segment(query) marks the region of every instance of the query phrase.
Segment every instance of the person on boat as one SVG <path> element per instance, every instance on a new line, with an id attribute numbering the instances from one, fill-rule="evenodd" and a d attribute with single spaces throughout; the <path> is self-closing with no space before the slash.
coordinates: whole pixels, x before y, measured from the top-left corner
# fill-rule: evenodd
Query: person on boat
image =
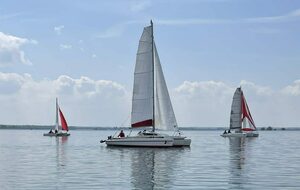
<path id="1" fill-rule="evenodd" d="M 57 128 L 56 130 L 55 128 L 55 134 L 59 133 L 58 132 Z"/>
<path id="2" fill-rule="evenodd" d="M 228 133 L 232 133 L 231 132 L 229 128 Z"/>
<path id="3" fill-rule="evenodd" d="M 52 128 L 49 132 L 49 134 L 52 134 L 53 133 Z"/>
<path id="4" fill-rule="evenodd" d="M 227 133 L 226 129 L 223 133 L 223 134 L 227 134 Z"/>
<path id="5" fill-rule="evenodd" d="M 119 137 L 123 138 L 124 136 L 125 138 L 125 134 L 122 129 L 118 136 Z"/>

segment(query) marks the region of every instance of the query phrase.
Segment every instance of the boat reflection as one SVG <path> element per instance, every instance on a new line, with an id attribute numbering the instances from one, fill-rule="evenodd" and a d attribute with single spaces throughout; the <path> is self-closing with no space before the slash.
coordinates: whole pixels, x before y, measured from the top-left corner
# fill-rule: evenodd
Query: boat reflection
<path id="1" fill-rule="evenodd" d="M 150 190 L 159 188 L 166 189 L 172 186 L 172 181 L 173 183 L 172 176 L 176 174 L 174 174 L 174 168 L 176 168 L 179 157 L 183 154 L 184 148 L 174 149 L 164 148 L 160 149 L 154 148 L 145 148 L 141 149 L 139 148 L 132 151 L 131 158 L 131 163 L 132 173 L 131 171 L 132 178 L 131 182 L 135 190 L 136 189 L 150 189 Z"/>
<path id="2" fill-rule="evenodd" d="M 170 189 L 173 185 L 173 180 L 174 176 L 176 176 L 175 172 L 178 167 L 178 160 L 180 160 L 181 155 L 184 154 L 184 151 L 188 151 L 190 150 L 187 148 L 135 148 L 133 147 L 125 149 L 121 147 L 106 147 L 112 150 L 117 150 L 121 152 L 122 157 L 130 158 L 131 166 L 131 179 L 132 189 L 141 189 L 145 190 L 160 189 Z"/>
<path id="3" fill-rule="evenodd" d="M 64 136 L 60 137 L 56 137 L 56 156 L 57 168 L 59 169 L 65 166 L 67 161 L 66 152 L 68 137 L 69 136 Z"/>
<path id="4" fill-rule="evenodd" d="M 245 189 L 244 185 L 247 184 L 248 178 L 249 177 L 245 174 L 249 174 L 249 171 L 246 171 L 250 169 L 246 163 L 247 163 L 247 159 L 251 154 L 251 147 L 250 145 L 252 140 L 255 140 L 252 138 L 229 138 L 229 151 L 230 155 L 229 172 L 230 172 L 229 181 L 230 189 Z"/>

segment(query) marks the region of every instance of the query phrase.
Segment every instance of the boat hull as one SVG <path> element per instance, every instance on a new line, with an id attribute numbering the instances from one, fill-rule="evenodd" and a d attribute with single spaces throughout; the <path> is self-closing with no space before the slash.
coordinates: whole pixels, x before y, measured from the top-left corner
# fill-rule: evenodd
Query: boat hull
<path id="1" fill-rule="evenodd" d="M 173 141 L 173 146 L 190 146 L 191 142 L 191 141 L 192 140 L 185 137 L 175 136 L 173 137 L 174 143 Z"/>
<path id="2" fill-rule="evenodd" d="M 44 133 L 43 136 L 55 137 L 66 136 L 70 136 L 70 134 L 68 133 Z"/>
<path id="3" fill-rule="evenodd" d="M 257 137 L 260 135 L 257 133 L 226 133 L 228 134 L 223 134 L 220 136 L 225 137 Z"/>
<path id="4" fill-rule="evenodd" d="M 174 140 L 171 138 L 164 138 L 166 137 L 158 138 L 149 138 L 131 137 L 127 137 L 123 138 L 114 138 L 108 139 L 105 141 L 108 146 L 115 146 L 134 147 L 172 147 L 173 145 Z"/>

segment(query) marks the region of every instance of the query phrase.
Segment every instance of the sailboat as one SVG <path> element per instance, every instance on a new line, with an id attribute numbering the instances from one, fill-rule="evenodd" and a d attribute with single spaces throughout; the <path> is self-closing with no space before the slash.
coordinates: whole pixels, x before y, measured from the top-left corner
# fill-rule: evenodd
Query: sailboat
<path id="1" fill-rule="evenodd" d="M 254 121 L 252 117 L 248 106 L 243 92 L 240 86 L 239 88 L 237 88 L 234 94 L 231 108 L 230 125 L 228 132 L 225 131 L 221 136 L 226 137 L 258 137 L 259 135 L 256 128 Z"/>
<path id="2" fill-rule="evenodd" d="M 166 84 L 161 66 L 160 61 L 154 40 L 153 31 L 153 24 L 151 20 L 151 25 L 144 28 L 142 35 L 140 39 L 136 58 L 136 62 L 134 76 L 134 81 L 132 102 L 131 123 L 131 128 L 139 128 L 144 127 L 148 128 L 152 126 L 152 130 L 148 130 L 141 131 L 135 136 L 129 136 L 121 138 L 111 136 L 106 140 L 101 142 L 106 142 L 107 145 L 128 146 L 150 146 L 159 147 L 182 146 L 188 146 L 191 144 L 191 140 L 181 134 L 180 130 L 179 130 Z M 165 130 L 172 130 L 174 135 L 161 134 L 156 132 L 156 129 Z"/>
<path id="3" fill-rule="evenodd" d="M 42 134 L 45 136 L 56 136 L 54 137 L 63 136 L 69 136 L 70 134 L 68 132 L 68 126 L 65 118 L 58 104 L 58 101 L 56 97 L 56 117 L 55 128 L 54 130 L 52 129 L 47 133 Z M 59 126 L 59 119 L 58 114 L 60 117 L 61 126 L 60 124 Z"/>

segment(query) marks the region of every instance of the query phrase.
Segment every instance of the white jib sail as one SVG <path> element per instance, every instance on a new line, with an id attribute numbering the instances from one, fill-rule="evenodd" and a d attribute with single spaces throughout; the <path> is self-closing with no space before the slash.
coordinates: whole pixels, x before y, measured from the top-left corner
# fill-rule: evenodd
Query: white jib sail
<path id="1" fill-rule="evenodd" d="M 241 88 L 237 88 L 234 94 L 231 108 L 230 123 L 230 129 L 239 130 L 241 130 L 241 97 L 242 93 Z"/>
<path id="2" fill-rule="evenodd" d="M 156 47 L 154 43 L 154 55 L 155 71 L 156 83 L 155 81 L 156 88 L 155 95 L 156 93 L 155 102 L 155 124 L 156 128 L 166 130 L 174 130 L 178 131 L 178 128 L 175 116 L 170 98 L 167 86 L 165 81 L 164 76 L 160 62 L 159 56 Z"/>
<path id="3" fill-rule="evenodd" d="M 136 58 L 136 62 L 134 76 L 134 81 L 132 103 L 131 123 L 133 127 L 135 123 L 137 127 L 141 127 L 145 121 L 153 120 L 153 89 L 154 91 L 153 82 L 153 65 L 152 58 L 153 60 L 152 51 L 152 26 L 147 26 L 149 27 L 145 27 L 142 35 L 140 39 Z M 150 125 L 145 125 L 148 126 Z"/>

